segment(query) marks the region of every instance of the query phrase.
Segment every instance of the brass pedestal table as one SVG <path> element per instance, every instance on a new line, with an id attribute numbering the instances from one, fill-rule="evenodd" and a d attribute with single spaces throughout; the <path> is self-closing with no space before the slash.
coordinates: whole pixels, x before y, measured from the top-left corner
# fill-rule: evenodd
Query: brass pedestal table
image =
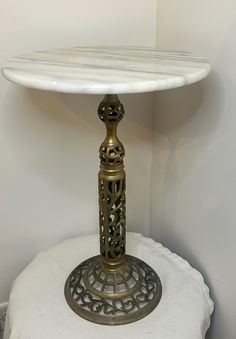
<path id="1" fill-rule="evenodd" d="M 80 316 L 95 323 L 113 325 L 129 323 L 145 317 L 157 306 L 161 299 L 162 293 L 162 285 L 159 277 L 155 270 L 139 258 L 126 254 L 125 174 L 123 161 L 125 150 L 117 135 L 117 128 L 124 115 L 124 108 L 117 94 L 147 92 L 183 86 L 196 82 L 207 76 L 210 71 L 210 66 L 206 61 L 200 58 L 194 58 L 187 53 L 170 52 L 160 51 L 152 49 L 127 47 L 123 48 L 108 47 L 96 48 L 82 48 L 60 49 L 33 53 L 14 58 L 7 63 L 3 70 L 4 76 L 15 83 L 38 89 L 72 93 L 78 93 L 101 94 L 105 95 L 98 108 L 98 115 L 100 119 L 106 126 L 106 136 L 99 150 L 100 155 L 99 188 L 99 220 L 100 242 L 100 255 L 89 258 L 78 265 L 67 278 L 65 286 L 65 295 L 68 305 Z"/>

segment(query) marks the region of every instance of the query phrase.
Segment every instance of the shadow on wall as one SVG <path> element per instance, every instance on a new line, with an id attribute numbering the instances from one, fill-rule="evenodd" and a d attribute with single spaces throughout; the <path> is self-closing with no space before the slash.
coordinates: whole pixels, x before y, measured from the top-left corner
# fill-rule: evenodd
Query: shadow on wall
<path id="1" fill-rule="evenodd" d="M 162 188 L 160 193 L 162 204 L 159 208 L 163 215 L 168 215 L 168 206 L 170 205 L 169 194 L 171 191 L 172 207 L 176 206 L 176 191 L 177 181 L 181 179 L 181 174 L 177 172 L 184 166 L 184 176 L 188 176 L 188 171 L 192 170 L 204 154 L 204 151 L 217 131 L 217 127 L 221 118 L 222 107 L 223 103 L 220 94 L 222 90 L 221 86 L 217 79 L 216 75 L 210 75 L 207 79 L 202 82 L 189 86 L 163 92 L 158 92 L 156 96 L 156 108 L 154 142 L 157 149 L 154 155 L 154 164 L 160 161 L 158 150 L 160 147 L 162 156 L 161 163 L 154 167 L 164 166 L 162 173 L 164 177 L 162 179 Z M 167 229 L 161 223 L 164 233 Z M 172 217 L 176 211 L 172 210 Z M 204 100 L 204 108 L 201 106 Z M 211 106 L 214 102 L 214 107 Z"/>
<path id="2" fill-rule="evenodd" d="M 93 176 L 94 168 L 98 163 L 97 156 L 97 143 L 101 136 L 101 130 L 94 113 L 98 98 L 91 96 L 79 96 L 79 103 L 77 107 L 78 114 L 67 105 L 63 94 L 22 88 L 18 86 L 10 86 L 4 99 L 2 122 L 6 127 L 6 140 L 11 144 L 9 148 L 13 152 L 15 157 L 22 167 L 33 174 L 37 173 L 38 178 L 50 186 L 53 185 L 58 189 L 69 195 L 77 195 L 80 185 L 85 180 L 78 174 L 80 173 Z M 94 154 L 91 158 L 91 167 L 84 160 L 88 152 Z"/>
<path id="3" fill-rule="evenodd" d="M 152 233 L 171 249 L 186 258 L 190 259 L 192 265 L 201 271 L 206 278 L 207 284 L 211 287 L 207 273 L 202 265 L 194 255 L 191 246 L 181 234 L 187 230 L 184 229 L 180 230 L 177 224 L 183 224 L 183 217 L 191 221 L 191 213 L 186 208 L 188 196 L 183 196 L 179 185 L 185 186 L 186 181 L 188 184 L 188 189 L 192 190 L 191 181 L 187 179 L 197 167 L 201 167 L 201 161 L 206 155 L 208 148 L 211 147 L 211 140 L 221 133 L 218 127 L 221 122 L 224 103 L 221 96 L 223 90 L 223 85 L 218 79 L 217 74 L 213 73 L 208 78 L 201 82 L 193 85 L 163 92 L 158 92 L 156 96 L 156 110 L 154 139 L 153 168 L 154 192 L 152 194 L 152 201 L 156 201 L 156 205 L 153 208 L 152 225 L 159 225 L 157 230 L 152 229 Z M 229 125 L 224 127 L 229 129 L 230 123 L 228 120 Z M 216 301 L 213 290 L 213 300 Z M 204 237 L 203 230 L 199 230 Z M 181 212 L 178 208 L 182 208 Z"/>

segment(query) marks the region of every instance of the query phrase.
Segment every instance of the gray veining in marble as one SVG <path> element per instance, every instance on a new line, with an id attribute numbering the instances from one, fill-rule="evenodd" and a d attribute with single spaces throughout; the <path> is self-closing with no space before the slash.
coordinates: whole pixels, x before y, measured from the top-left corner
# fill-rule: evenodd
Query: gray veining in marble
<path id="1" fill-rule="evenodd" d="M 113 94 L 148 92 L 155 91 L 184 86 L 199 81 L 207 76 L 211 69 L 210 65 L 205 59 L 191 56 L 191 54 L 185 52 L 158 50 L 144 47 L 77 47 L 66 49 L 59 49 L 35 52 L 17 57 L 10 60 L 2 69 L 3 75 L 9 80 L 15 83 L 29 87 L 38 89 L 72 93 Z"/>

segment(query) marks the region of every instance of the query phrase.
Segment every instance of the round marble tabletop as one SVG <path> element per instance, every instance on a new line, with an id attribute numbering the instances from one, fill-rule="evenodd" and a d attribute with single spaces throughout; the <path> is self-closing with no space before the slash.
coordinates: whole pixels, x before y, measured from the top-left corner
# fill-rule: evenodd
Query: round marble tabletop
<path id="1" fill-rule="evenodd" d="M 184 52 L 158 50 L 144 47 L 139 48 L 131 47 L 75 47 L 75 48 L 40 51 L 13 58 L 2 68 L 3 75 L 9 80 L 15 83 L 29 87 L 60 92 L 75 93 L 108 94 L 134 93 L 155 91 L 179 87 L 191 84 L 197 82 L 206 77 L 209 73 L 211 68 L 209 64 L 205 59 L 191 56 L 191 54 Z"/>

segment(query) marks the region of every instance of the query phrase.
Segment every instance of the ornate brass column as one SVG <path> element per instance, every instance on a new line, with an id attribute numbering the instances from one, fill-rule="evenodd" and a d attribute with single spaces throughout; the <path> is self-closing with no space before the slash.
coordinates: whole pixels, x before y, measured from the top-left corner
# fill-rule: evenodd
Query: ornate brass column
<path id="1" fill-rule="evenodd" d="M 106 137 L 100 148 L 99 197 L 100 251 L 100 255 L 88 259 L 73 270 L 66 281 L 65 292 L 66 299 L 71 308 L 78 314 L 86 319 L 99 324 L 115 325 L 129 323 L 142 318 L 151 312 L 157 305 L 161 299 L 162 289 L 159 277 L 151 267 L 138 258 L 125 254 L 126 237 L 125 191 L 125 174 L 123 161 L 125 150 L 117 135 L 117 128 L 124 115 L 124 108 L 116 95 L 106 95 L 98 108 L 98 116 L 104 123 L 106 127 Z"/>

